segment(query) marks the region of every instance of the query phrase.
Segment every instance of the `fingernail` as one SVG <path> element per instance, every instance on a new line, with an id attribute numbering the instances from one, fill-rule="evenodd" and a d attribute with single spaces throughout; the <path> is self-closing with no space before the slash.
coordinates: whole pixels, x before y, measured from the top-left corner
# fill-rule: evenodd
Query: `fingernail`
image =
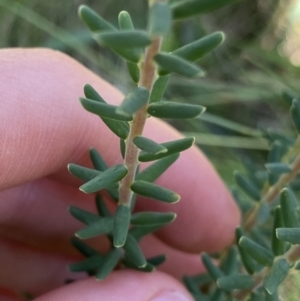
<path id="1" fill-rule="evenodd" d="M 151 301 L 192 301 L 193 299 L 182 293 L 177 291 L 173 292 L 164 292 L 154 297 Z"/>

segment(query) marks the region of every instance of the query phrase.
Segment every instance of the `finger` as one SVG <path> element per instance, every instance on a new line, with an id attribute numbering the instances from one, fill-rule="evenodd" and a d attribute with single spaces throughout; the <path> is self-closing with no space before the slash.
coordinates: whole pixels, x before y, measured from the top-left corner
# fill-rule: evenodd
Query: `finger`
<path id="1" fill-rule="evenodd" d="M 67 280 L 76 280 L 88 277 L 84 273 L 73 273 L 68 270 L 67 265 L 81 260 L 82 256 L 77 253 L 76 256 L 64 255 L 42 251 L 38 248 L 31 247 L 25 244 L 17 243 L 2 239 L 0 242 L 1 253 L 0 262 L 0 287 L 13 290 L 19 293 L 28 292 L 34 296 L 38 296 L 64 285 Z M 174 249 L 153 236 L 148 236 L 141 242 L 141 247 L 147 258 L 163 254 L 165 254 L 167 258 L 166 262 L 159 266 L 158 270 L 165 272 L 180 280 L 182 279 L 182 275 L 188 275 L 192 276 L 203 272 L 204 270 L 199 255 L 189 254 Z M 98 244 L 100 251 L 102 246 Z"/>
<path id="2" fill-rule="evenodd" d="M 116 271 L 109 278 L 102 282 L 98 282 L 93 279 L 86 280 L 77 282 L 61 288 L 46 295 L 35 299 L 37 301 L 55 301 L 59 300 L 64 301 L 79 301 L 86 300 L 91 301 L 100 299 L 104 300 L 125 301 L 129 300 L 134 301 L 193 301 L 192 297 L 187 292 L 181 284 L 171 277 L 159 272 L 155 272 L 150 274 L 142 273 L 134 271 Z"/>
<path id="3" fill-rule="evenodd" d="M 0 136 L 5 143 L 6 147 L 0 150 L 1 168 L 7 172 L 0 175 L 1 188 L 10 187 L 61 170 L 69 162 L 84 162 L 87 158 L 87 149 L 93 145 L 98 149 L 110 165 L 118 161 L 119 157 L 119 142 L 117 138 L 110 134 L 97 117 L 84 111 L 80 106 L 77 100 L 82 93 L 83 84 L 88 82 L 94 86 L 109 103 L 118 103 L 122 98 L 121 94 L 96 76 L 71 59 L 61 54 L 46 50 L 1 50 L 0 55 L 0 61 L 3 71 L 0 76 L 0 92 L 4 100 L 3 109 L 0 116 L 3 123 L 11 126 L 1 127 Z M 239 221 L 239 213 L 231 198 L 215 172 L 208 162 L 198 150 L 194 148 L 181 155 L 181 159 L 162 178 L 160 183 L 171 189 L 179 190 L 183 201 L 173 207 L 180 217 L 177 222 L 170 226 L 160 234 L 162 238 L 177 247 L 193 252 L 197 252 L 204 249 L 210 251 L 217 249 L 229 243 L 233 237 L 233 230 Z M 158 140 L 171 140 L 181 137 L 178 133 L 163 122 L 151 119 L 145 133 L 151 128 L 151 135 Z M 166 210 L 166 206 L 154 201 L 152 206 L 157 210 Z M 140 208 L 149 208 L 150 201 L 146 201 Z M 199 168 L 199 174 L 195 174 L 195 168 Z M 171 235 L 177 232 L 181 235 Z M 213 224 L 214 231 L 210 230 Z"/>

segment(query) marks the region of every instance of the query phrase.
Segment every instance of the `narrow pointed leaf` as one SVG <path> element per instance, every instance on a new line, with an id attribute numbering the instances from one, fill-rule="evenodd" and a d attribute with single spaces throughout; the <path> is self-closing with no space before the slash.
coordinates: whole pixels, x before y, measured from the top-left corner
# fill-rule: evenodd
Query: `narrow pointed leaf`
<path id="1" fill-rule="evenodd" d="M 282 258 L 274 262 L 274 263 L 269 273 L 265 278 L 263 284 L 268 293 L 272 295 L 276 292 L 278 287 L 284 280 L 288 275 L 290 267 L 290 265 L 287 261 L 287 260 Z"/>
<path id="2" fill-rule="evenodd" d="M 102 118 L 110 119 L 120 121 L 132 121 L 132 116 L 130 115 L 120 114 L 116 112 L 117 106 L 102 103 L 92 100 L 84 98 L 80 98 L 81 103 L 86 110 L 99 116 Z"/>
<path id="3" fill-rule="evenodd" d="M 136 89 L 127 95 L 121 105 L 117 108 L 116 112 L 120 114 L 125 114 L 125 116 L 130 116 L 134 114 L 142 107 L 146 104 L 149 98 L 149 93 L 147 89 L 143 87 L 137 87 Z"/>
<path id="4" fill-rule="evenodd" d="M 104 200 L 103 199 L 100 195 L 97 195 L 96 198 L 96 206 L 99 214 L 103 217 L 111 217 L 111 214 L 106 205 Z"/>
<path id="5" fill-rule="evenodd" d="M 247 199 L 242 195 L 241 194 L 240 190 L 236 187 L 234 186 L 231 191 L 234 198 L 242 213 L 245 214 L 254 207 L 254 203 L 251 201 Z"/>
<path id="6" fill-rule="evenodd" d="M 242 236 L 238 243 L 241 248 L 246 252 L 255 260 L 259 263 L 264 266 L 272 266 L 274 259 L 274 257 L 272 253 L 267 249 L 258 244 L 252 240 L 244 236 Z"/>
<path id="7" fill-rule="evenodd" d="M 126 140 L 120 139 L 120 149 L 122 157 L 124 160 L 126 150 L 126 146 L 125 141 Z"/>
<path id="8" fill-rule="evenodd" d="M 163 146 L 148 138 L 142 136 L 138 136 L 133 139 L 133 143 L 140 149 L 150 154 L 158 154 L 167 152 L 167 148 Z"/>
<path id="9" fill-rule="evenodd" d="M 210 256 L 205 253 L 204 252 L 201 256 L 202 261 L 207 271 L 215 281 L 219 278 L 224 276 L 224 274 L 213 262 L 210 257 Z"/>
<path id="10" fill-rule="evenodd" d="M 229 250 L 225 259 L 222 263 L 221 268 L 223 272 L 227 275 L 228 275 L 232 274 L 236 272 L 238 266 L 237 251 L 235 247 L 231 247 Z"/>
<path id="11" fill-rule="evenodd" d="M 69 270 L 73 272 L 77 272 L 88 271 L 93 270 L 99 268 L 99 266 L 103 265 L 105 258 L 104 260 L 104 256 L 102 257 L 98 255 L 97 255 L 90 257 L 83 260 L 79 262 L 69 265 Z"/>
<path id="12" fill-rule="evenodd" d="M 289 190 L 285 188 L 281 192 L 280 196 L 280 200 L 281 212 L 284 226 L 287 228 L 296 228 L 300 227 L 299 219 L 297 213 L 297 208 L 295 208 L 294 203 L 291 197 Z"/>
<path id="13" fill-rule="evenodd" d="M 195 15 L 207 13 L 213 11 L 222 7 L 226 5 L 234 3 L 240 1 L 238 0 L 213 0 L 215 1 L 207 0 L 190 0 L 186 1 L 178 1 L 176 2 L 171 6 L 173 14 L 173 18 L 176 19 L 181 19 L 190 17 Z"/>
<path id="14" fill-rule="evenodd" d="M 118 263 L 120 259 L 121 255 L 120 251 L 117 249 L 113 249 L 105 256 L 105 260 L 104 262 L 97 272 L 96 277 L 96 279 L 101 280 L 105 279 L 112 271 L 116 266 Z"/>
<path id="15" fill-rule="evenodd" d="M 172 14 L 171 9 L 168 3 L 160 2 L 156 2 L 150 7 L 149 20 L 149 31 L 152 36 L 165 36 L 169 31 L 171 26 L 172 18 Z"/>
<path id="16" fill-rule="evenodd" d="M 181 103 L 161 101 L 160 102 L 151 104 L 148 107 L 147 112 L 152 116 L 160 118 L 181 119 L 186 119 L 193 118 L 203 113 L 204 113 L 205 109 L 204 107 L 198 105 L 194 105 Z"/>
<path id="17" fill-rule="evenodd" d="M 79 16 L 88 27 L 91 31 L 95 32 L 96 31 L 116 31 L 116 28 L 111 24 L 105 20 L 100 16 L 93 10 L 85 5 L 81 5 L 79 8 L 78 12 Z"/>
<path id="18" fill-rule="evenodd" d="M 100 174 L 101 174 L 101 172 L 97 170 L 85 167 L 75 164 L 71 164 L 73 163 L 69 164 L 68 165 L 68 171 L 74 176 L 80 179 L 85 181 L 89 181 L 91 180 Z"/>
<path id="19" fill-rule="evenodd" d="M 168 83 L 169 79 L 170 76 L 168 75 L 164 76 L 159 76 L 156 80 L 153 86 L 150 97 L 150 103 L 153 103 L 161 101 L 161 99 L 162 99 Z"/>
<path id="20" fill-rule="evenodd" d="M 280 207 L 276 207 L 274 212 L 274 216 L 272 234 L 272 250 L 274 255 L 277 256 L 283 255 L 285 253 L 286 247 L 285 243 L 277 238 L 276 233 L 276 229 L 282 227 L 283 227 L 283 223 L 281 214 L 281 210 Z"/>
<path id="21" fill-rule="evenodd" d="M 147 262 L 154 266 L 158 266 L 162 264 L 166 261 L 166 255 L 159 255 L 154 257 L 148 258 L 147 257 Z"/>
<path id="22" fill-rule="evenodd" d="M 128 170 L 124 165 L 116 165 L 106 170 L 96 177 L 90 181 L 82 185 L 79 189 L 84 192 L 87 193 L 93 193 L 101 190 L 105 188 L 109 188 L 116 182 L 120 180 L 127 174 Z"/>
<path id="23" fill-rule="evenodd" d="M 134 227 L 130 229 L 129 233 L 138 241 L 145 236 L 156 231 L 164 226 L 163 224 L 155 224 L 157 225 L 143 226 L 134 226 Z"/>
<path id="24" fill-rule="evenodd" d="M 267 290 L 265 290 L 265 301 L 281 301 L 279 298 L 278 293 L 277 291 L 272 294 L 269 294 Z"/>
<path id="25" fill-rule="evenodd" d="M 245 268 L 249 274 L 252 274 L 256 272 L 257 266 L 256 262 L 252 259 L 244 249 L 239 246 L 238 242 L 240 239 L 244 234 L 241 228 L 239 227 L 237 227 L 235 233 L 237 246 L 240 256 L 242 262 Z"/>
<path id="26" fill-rule="evenodd" d="M 153 182 L 169 168 L 179 157 L 179 153 L 172 155 L 165 158 L 163 158 L 155 162 L 151 165 L 141 172 L 140 172 L 136 178 L 136 180 L 141 180 L 149 182 Z"/>
<path id="27" fill-rule="evenodd" d="M 130 258 L 126 257 L 125 257 L 122 262 L 125 266 L 130 268 L 136 270 L 149 273 L 149 272 L 153 272 L 155 270 L 155 266 L 150 263 L 148 263 L 148 261 L 146 265 L 142 267 L 138 267 Z"/>
<path id="28" fill-rule="evenodd" d="M 185 285 L 188 290 L 193 296 L 196 301 L 207 301 L 206 297 L 202 294 L 200 290 L 198 285 L 197 285 L 192 277 L 187 276 L 183 276 L 183 281 Z"/>
<path id="29" fill-rule="evenodd" d="M 265 165 L 268 171 L 273 174 L 279 175 L 279 176 L 285 173 L 289 173 L 291 172 L 291 168 L 288 164 L 280 163 L 268 163 Z"/>
<path id="30" fill-rule="evenodd" d="M 127 235 L 129 229 L 131 214 L 130 209 L 128 206 L 120 204 L 117 208 L 114 218 L 114 219 L 113 242 L 114 246 L 118 248 L 122 247 L 125 243 Z"/>
<path id="31" fill-rule="evenodd" d="M 131 220 L 131 224 L 135 225 L 144 226 L 162 224 L 167 224 L 175 220 L 177 214 L 173 213 L 169 213 L 153 212 L 139 212 L 141 213 L 136 213 L 132 215 Z"/>
<path id="32" fill-rule="evenodd" d="M 162 53 L 158 53 L 154 58 L 154 60 L 162 70 L 162 75 L 166 75 L 166 72 L 179 74 L 180 75 L 187 77 L 200 77 L 205 75 L 205 72 L 199 68 L 199 67 L 180 57 L 172 54 Z"/>
<path id="33" fill-rule="evenodd" d="M 102 45 L 109 47 L 113 49 L 122 48 L 140 48 L 148 46 L 151 42 L 151 39 L 148 33 L 144 31 L 140 30 L 124 30 L 122 31 L 114 31 L 104 32 L 97 34 L 95 34 L 94 39 Z"/>
<path id="34" fill-rule="evenodd" d="M 105 162 L 102 157 L 96 149 L 92 148 L 91 148 L 89 153 L 90 157 L 91 160 L 95 169 L 99 171 L 105 171 L 108 167 L 106 163 Z"/>
<path id="35" fill-rule="evenodd" d="M 118 22 L 119 24 L 120 30 L 134 30 L 134 26 L 130 15 L 127 11 L 121 11 L 119 14 L 118 18 Z"/>
<path id="36" fill-rule="evenodd" d="M 297 261 L 296 262 L 293 267 L 295 270 L 300 270 L 300 261 L 299 260 Z"/>
<path id="37" fill-rule="evenodd" d="M 69 211 L 73 217 L 85 224 L 90 224 L 99 220 L 101 217 L 95 214 L 82 209 L 74 206 L 70 206 L 69 209 Z"/>
<path id="38" fill-rule="evenodd" d="M 284 241 L 288 242 L 292 244 L 300 244 L 300 228 L 279 228 L 277 229 L 276 230 L 276 234 L 278 239 Z"/>
<path id="39" fill-rule="evenodd" d="M 216 48 L 221 44 L 222 44 L 225 38 L 224 33 L 222 32 L 216 32 L 214 33 L 206 36 L 202 38 L 184 46 L 172 52 L 172 54 L 176 55 L 185 59 L 189 61 L 195 61 L 199 59 Z"/>
<path id="40" fill-rule="evenodd" d="M 240 173 L 236 171 L 235 173 L 234 171 L 234 178 L 238 186 L 251 198 L 256 201 L 258 201 L 261 199 L 261 195 L 258 187 L 250 180 Z"/>
<path id="41" fill-rule="evenodd" d="M 129 233 L 128 233 L 125 245 L 123 247 L 127 256 L 139 267 L 143 267 L 147 265 L 147 262 L 141 250 L 137 241 L 134 237 L 134 236 Z"/>
<path id="42" fill-rule="evenodd" d="M 83 242 L 77 238 L 76 237 L 72 237 L 71 240 L 72 245 L 82 254 L 87 257 L 90 257 L 96 255 L 101 255 L 100 253 Z"/>
<path id="43" fill-rule="evenodd" d="M 169 203 L 175 203 L 179 201 L 180 200 L 180 196 L 174 192 L 172 191 L 157 185 L 144 181 L 135 181 L 131 186 L 132 191 L 140 195 L 153 199 Z"/>
<path id="44" fill-rule="evenodd" d="M 237 289 L 251 289 L 254 285 L 254 281 L 252 277 L 248 275 L 238 274 L 232 274 L 234 275 L 224 276 L 217 279 L 217 286 L 221 289 L 225 290 L 226 291 L 231 291 Z"/>
<path id="45" fill-rule="evenodd" d="M 150 154 L 146 152 L 142 151 L 139 155 L 139 161 L 142 162 L 147 162 L 160 159 L 180 152 L 185 150 L 189 148 L 193 145 L 195 141 L 195 137 L 187 137 L 189 138 L 185 138 L 178 140 L 172 141 L 160 144 L 165 147 L 166 147 L 168 151 L 166 153 L 162 153 L 157 155 Z"/>
<path id="46" fill-rule="evenodd" d="M 126 139 L 129 133 L 129 125 L 127 122 L 114 120 L 110 119 L 104 118 L 100 116 L 102 120 L 112 132 L 122 139 Z M 105 104 L 106 103 L 93 87 L 88 84 L 84 86 L 84 91 L 86 98 L 94 100 Z"/>
<path id="47" fill-rule="evenodd" d="M 98 236 L 104 234 L 110 234 L 113 230 L 113 219 L 109 217 L 104 217 L 90 224 L 86 227 L 85 228 L 80 230 L 75 234 L 78 238 L 82 239 L 86 239 Z"/>
<path id="48" fill-rule="evenodd" d="M 130 76 L 133 81 L 133 82 L 137 84 L 139 82 L 140 76 L 140 71 L 138 65 L 135 63 L 129 62 L 128 60 L 127 64 L 127 68 Z"/>
<path id="49" fill-rule="evenodd" d="M 300 133 L 300 99 L 293 99 L 291 109 L 291 114 L 294 125 L 299 135 Z"/>

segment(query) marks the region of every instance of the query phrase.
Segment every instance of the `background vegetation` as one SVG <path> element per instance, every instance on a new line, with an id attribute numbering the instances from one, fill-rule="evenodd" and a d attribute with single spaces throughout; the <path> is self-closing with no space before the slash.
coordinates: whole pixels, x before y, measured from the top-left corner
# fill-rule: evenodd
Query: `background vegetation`
<path id="1" fill-rule="evenodd" d="M 300 20 L 300 4 L 298 0 L 244 0 L 239 3 L 226 7 L 208 15 L 174 24 L 171 38 L 162 46 L 166 50 L 171 50 L 190 41 L 195 40 L 206 34 L 219 30 L 224 31 L 227 37 L 225 44 L 211 55 L 205 56 L 199 63 L 207 72 L 207 78 L 189 81 L 173 76 L 164 98 L 203 105 L 207 107 L 207 113 L 195 120 L 173 123 L 176 128 L 185 133 L 193 133 L 196 137 L 197 143 L 213 163 L 229 187 L 233 184 L 233 170 L 243 170 L 248 163 L 263 171 L 269 146 L 267 142 L 266 133 L 269 129 L 276 129 L 290 135 L 292 127 L 289 109 L 291 102 L 291 95 L 300 95 L 299 77 L 300 71 L 300 41 Z M 122 10 L 129 11 L 137 28 L 145 28 L 146 21 L 147 0 L 135 0 L 67 0 L 63 1 L 55 0 L 48 1 L 38 0 L 0 0 L 0 48 L 9 47 L 48 47 L 60 50 L 69 54 L 125 92 L 131 89 L 124 63 L 112 53 L 98 47 L 92 39 L 89 32 L 81 23 L 77 16 L 77 9 L 80 4 L 87 4 L 113 23 L 117 23 L 118 12 Z M 288 290 L 297 288 L 297 279 L 293 278 L 288 284 Z M 295 300 L 293 296 L 287 297 L 283 300 Z"/>

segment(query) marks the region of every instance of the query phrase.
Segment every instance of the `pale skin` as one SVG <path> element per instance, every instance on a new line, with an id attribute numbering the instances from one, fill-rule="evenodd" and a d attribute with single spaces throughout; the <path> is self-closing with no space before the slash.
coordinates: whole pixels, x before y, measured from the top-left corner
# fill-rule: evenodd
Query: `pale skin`
<path id="1" fill-rule="evenodd" d="M 214 252 L 230 244 L 234 236 L 234 228 L 239 224 L 240 214 L 229 193 L 211 165 L 196 146 L 181 154 L 179 160 L 156 182 L 181 194 L 181 202 L 171 205 L 144 199 L 138 199 L 137 210 L 172 211 L 179 215 L 174 223 L 142 241 L 142 248 L 147 257 L 163 253 L 167 254 L 168 260 L 159 270 L 149 275 L 130 270 L 115 271 L 106 281 L 98 282 L 81 274 L 72 274 L 66 268 L 68 264 L 79 259 L 79 255 L 69 243 L 69 239 L 82 225 L 69 215 L 67 208 L 71 204 L 94 212 L 93 196 L 84 194 L 78 190 L 80 183 L 67 173 L 66 165 L 71 162 L 86 166 L 91 166 L 88 156 L 89 147 L 96 147 L 110 166 L 121 162 L 119 151 L 119 141 L 106 127 L 98 117 L 84 110 L 77 99 L 82 95 L 85 82 L 91 84 L 109 104 L 119 104 L 123 97 L 119 91 L 71 58 L 61 53 L 44 49 L 0 49 L 0 136 L 1 140 L 0 157 L 0 301 L 18 301 L 17 293 L 27 291 L 36 296 L 38 301 L 99 300 L 130 301 L 149 301 L 162 296 L 166 300 L 192 300 L 178 279 L 184 274 L 192 275 L 204 271 L 199 256 L 201 251 Z M 160 142 L 179 139 L 181 134 L 163 122 L 150 117 L 144 132 L 145 136 Z M 105 250 L 108 244 L 100 238 L 92 242 L 99 250 Z M 72 284 L 64 285 L 65 279 L 79 279 Z M 115 206 L 107 200 L 112 211 Z"/>

